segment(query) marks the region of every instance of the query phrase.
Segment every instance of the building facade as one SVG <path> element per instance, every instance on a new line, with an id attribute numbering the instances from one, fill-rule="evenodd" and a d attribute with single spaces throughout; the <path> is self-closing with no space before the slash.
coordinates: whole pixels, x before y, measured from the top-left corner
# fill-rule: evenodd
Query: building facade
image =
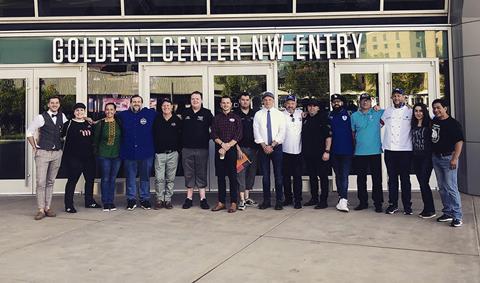
<path id="1" fill-rule="evenodd" d="M 475 1 L 423 0 L 364 0 L 346 1 L 324 0 L 181 0 L 171 1 L 149 0 L 93 0 L 77 1 L 55 0 L 20 0 L 0 5 L 0 193 L 33 193 L 34 170 L 32 154 L 24 139 L 25 129 L 33 118 L 44 109 L 48 96 L 62 95 L 63 110 L 68 116 L 74 103 L 79 101 L 87 104 L 89 116 L 99 118 L 105 103 L 115 102 L 120 110 L 128 109 L 130 96 L 140 94 L 149 107 L 157 108 L 157 102 L 164 97 L 172 98 L 177 112 L 188 106 L 188 95 L 196 89 L 204 93 L 204 106 L 216 112 L 220 96 L 224 94 L 234 95 L 242 91 L 252 92 L 254 107 L 260 107 L 259 93 L 266 90 L 274 92 L 280 108 L 286 95 L 294 93 L 300 100 L 315 97 L 323 101 L 327 107 L 330 93 L 347 94 L 350 109 L 356 110 L 358 97 L 363 92 L 369 92 L 382 107 L 389 107 L 391 88 L 402 87 L 409 95 L 409 103 L 423 102 L 429 105 L 434 98 L 443 97 L 448 98 L 454 116 L 462 121 L 467 133 L 467 144 L 460 175 L 463 191 L 480 195 L 480 190 L 473 186 L 478 179 L 472 172 L 479 152 L 477 131 L 472 124 L 477 114 L 472 108 L 479 103 L 469 92 L 475 83 L 474 72 L 467 75 L 466 68 L 475 67 L 477 45 L 469 45 L 470 50 L 458 45 L 461 40 L 478 40 L 473 34 L 475 24 L 465 22 L 464 11 L 474 11 Z M 56 191 L 63 191 L 65 174 L 60 170 Z M 212 157 L 210 172 L 211 187 L 216 188 Z M 464 9 L 471 4 L 472 10 Z"/>

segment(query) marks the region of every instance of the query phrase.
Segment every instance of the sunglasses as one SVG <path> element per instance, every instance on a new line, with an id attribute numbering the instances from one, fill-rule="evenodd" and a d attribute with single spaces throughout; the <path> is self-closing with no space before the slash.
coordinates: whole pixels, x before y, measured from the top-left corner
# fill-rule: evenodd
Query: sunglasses
<path id="1" fill-rule="evenodd" d="M 295 117 L 294 119 L 293 114 L 290 114 L 291 120 L 293 122 L 295 122 Z"/>

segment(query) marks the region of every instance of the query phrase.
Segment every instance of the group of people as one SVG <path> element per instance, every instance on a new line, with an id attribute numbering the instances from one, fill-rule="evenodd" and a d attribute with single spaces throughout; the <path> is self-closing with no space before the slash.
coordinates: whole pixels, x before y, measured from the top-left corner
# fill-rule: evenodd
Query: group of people
<path id="1" fill-rule="evenodd" d="M 375 212 L 383 212 L 383 200 L 381 155 L 383 151 L 388 175 L 388 206 L 384 212 L 391 214 L 398 212 L 399 186 L 404 215 L 412 215 L 410 172 L 412 164 L 420 186 L 424 207 L 419 217 L 431 218 L 436 216 L 432 193 L 429 183 L 431 172 L 434 167 L 443 206 L 443 215 L 436 219 L 440 222 L 450 222 L 455 228 L 462 225 L 461 202 L 457 184 L 457 168 L 464 138 L 460 124 L 448 114 L 446 102 L 440 98 L 432 102 L 433 120 L 425 104 L 418 103 L 411 107 L 406 104 L 406 96 L 402 89 L 394 89 L 392 95 L 393 106 L 383 109 L 372 105 L 372 97 L 367 94 L 360 95 L 358 111 L 352 113 L 347 109 L 345 96 L 337 94 L 331 96 L 331 112 L 325 111 L 318 100 L 312 98 L 306 102 L 306 112 L 297 108 L 297 98 L 292 95 L 287 96 L 283 112 L 275 108 L 275 95 L 267 91 L 262 93 L 262 109 L 254 112 L 250 93 L 241 93 L 238 97 L 239 109 L 233 110 L 233 97 L 221 96 L 220 105 L 221 111 L 213 117 L 211 110 L 202 107 L 202 93 L 195 91 L 190 95 L 190 106 L 181 113 L 174 113 L 172 100 L 162 99 L 160 112 L 144 107 L 142 96 L 132 95 L 129 110 L 118 112 L 114 103 L 105 104 L 105 118 L 95 122 L 86 117 L 86 106 L 79 102 L 74 107 L 74 119 L 68 120 L 60 111 L 60 97 L 49 98 L 48 111 L 36 116 L 27 131 L 27 137 L 35 155 L 36 169 L 36 186 L 38 209 L 35 219 L 56 216 L 51 207 L 53 186 L 62 158 L 68 173 L 68 179 L 65 190 L 65 212 L 76 213 L 73 198 L 75 187 L 82 173 L 85 179 L 85 207 L 114 211 L 115 181 L 122 162 L 125 170 L 127 210 L 134 210 L 138 203 L 145 209 L 151 209 L 150 194 L 150 175 L 153 168 L 155 173 L 155 196 L 154 209 L 171 209 L 177 165 L 181 156 L 187 195 L 182 207 L 186 209 L 192 207 L 194 189 L 198 188 L 201 209 L 211 209 L 206 198 L 209 147 L 210 139 L 215 143 L 215 170 L 218 180 L 218 200 L 212 211 L 228 210 L 229 214 L 257 204 L 250 197 L 258 165 L 263 173 L 263 200 L 257 207 L 263 210 L 272 207 L 270 172 L 273 165 L 275 196 L 274 210 L 280 210 L 292 204 L 296 210 L 308 205 L 320 209 L 328 207 L 329 175 L 333 166 L 339 199 L 336 207 L 339 211 L 348 212 L 348 181 L 352 165 L 356 172 L 359 204 L 354 210 L 368 209 L 367 174 L 372 176 L 372 196 Z M 96 160 L 101 170 L 101 206 L 93 199 L 93 190 Z M 311 199 L 302 203 L 302 187 L 303 163 L 308 173 Z M 226 200 L 227 176 L 230 194 L 229 205 Z M 381 127 L 385 128 L 383 142 L 381 136 Z M 137 188 L 137 175 L 140 182 Z"/>

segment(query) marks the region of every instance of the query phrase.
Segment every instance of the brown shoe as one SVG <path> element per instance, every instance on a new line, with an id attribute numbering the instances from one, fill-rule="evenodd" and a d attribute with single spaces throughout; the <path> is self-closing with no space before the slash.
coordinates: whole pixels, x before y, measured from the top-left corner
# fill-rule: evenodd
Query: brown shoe
<path id="1" fill-rule="evenodd" d="M 171 201 L 165 201 L 164 203 L 164 207 L 167 209 L 173 209 L 173 205 L 172 205 Z"/>
<path id="2" fill-rule="evenodd" d="M 231 205 L 229 209 L 228 208 L 228 213 L 233 213 L 237 211 L 237 204 L 235 203 L 231 203 Z"/>
<path id="3" fill-rule="evenodd" d="M 56 213 L 51 209 L 49 209 L 45 211 L 45 215 L 48 217 L 56 217 Z"/>
<path id="4" fill-rule="evenodd" d="M 34 218 L 36 220 L 40 220 L 44 218 L 46 216 L 44 212 L 42 211 L 38 211 Z"/>
<path id="5" fill-rule="evenodd" d="M 210 210 L 214 211 L 218 211 L 226 209 L 226 208 L 225 204 L 224 204 L 220 202 L 218 202 L 218 203 L 215 207 Z"/>
<path id="6" fill-rule="evenodd" d="M 154 210 L 158 210 L 164 207 L 164 202 L 162 201 L 158 201 L 155 203 Z"/>

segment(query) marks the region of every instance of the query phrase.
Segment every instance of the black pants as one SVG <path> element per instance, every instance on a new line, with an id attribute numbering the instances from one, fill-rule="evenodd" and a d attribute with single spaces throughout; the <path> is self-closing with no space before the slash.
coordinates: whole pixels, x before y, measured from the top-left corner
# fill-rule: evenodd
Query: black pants
<path id="1" fill-rule="evenodd" d="M 289 201 L 302 202 L 302 159 L 300 154 L 295 154 L 283 153 L 283 181 L 285 201 Z M 292 192 L 292 176 L 293 178 L 293 195 Z"/>
<path id="2" fill-rule="evenodd" d="M 423 155 L 413 155 L 413 164 L 415 173 L 420 186 L 422 198 L 424 205 L 424 212 L 435 212 L 434 202 L 431 189 L 429 185 L 429 182 L 433 167 L 431 154 L 427 154 Z"/>
<path id="3" fill-rule="evenodd" d="M 319 197 L 319 190 L 318 177 L 320 177 L 320 186 L 321 190 L 320 199 L 321 202 L 326 202 L 328 197 L 329 189 L 329 182 L 328 178 L 330 171 L 330 163 L 327 161 L 323 161 L 321 156 L 305 156 L 305 161 L 309 177 L 311 197 L 314 201 L 318 201 Z"/>
<path id="4" fill-rule="evenodd" d="M 357 195 L 361 205 L 368 205 L 367 180 L 367 175 L 368 169 L 370 169 L 372 180 L 373 185 L 372 190 L 372 198 L 375 206 L 377 207 L 382 205 L 383 201 L 382 177 L 381 158 L 381 153 L 376 155 L 358 155 L 354 157 L 355 168 L 357 175 Z"/>
<path id="5" fill-rule="evenodd" d="M 387 169 L 388 179 L 389 203 L 392 205 L 398 206 L 399 178 L 400 176 L 401 188 L 401 197 L 404 209 L 411 208 L 411 193 L 410 172 L 412 157 L 412 151 L 393 151 L 385 150 L 385 161 Z"/>
<path id="6" fill-rule="evenodd" d="M 215 161 L 215 165 L 218 184 L 218 201 L 226 204 L 226 177 L 228 176 L 229 180 L 230 192 L 230 203 L 237 203 L 238 197 L 238 184 L 236 168 L 237 154 L 236 148 L 234 147 L 227 151 L 225 155 L 224 159 L 220 159 L 218 151 L 219 147 L 216 145 Z"/>
<path id="7" fill-rule="evenodd" d="M 93 189 L 95 173 L 95 160 L 93 157 L 89 158 L 81 159 L 73 157 L 69 157 L 64 159 L 67 171 L 68 176 L 68 180 L 66 184 L 65 190 L 64 203 L 66 208 L 69 208 L 73 207 L 73 199 L 76 185 L 82 173 L 83 173 L 85 181 L 84 193 L 85 195 L 85 204 L 87 205 L 93 202 Z"/>

